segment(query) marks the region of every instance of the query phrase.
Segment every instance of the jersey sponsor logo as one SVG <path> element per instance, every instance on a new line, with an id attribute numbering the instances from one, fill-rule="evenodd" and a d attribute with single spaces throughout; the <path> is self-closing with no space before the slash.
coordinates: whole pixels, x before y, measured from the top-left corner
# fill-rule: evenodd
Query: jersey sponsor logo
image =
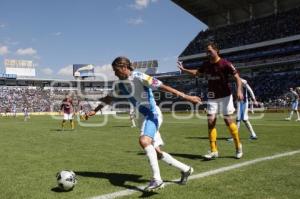
<path id="1" fill-rule="evenodd" d="M 160 81 L 158 79 L 152 78 L 152 86 L 155 87 L 159 87 L 160 83 Z"/>

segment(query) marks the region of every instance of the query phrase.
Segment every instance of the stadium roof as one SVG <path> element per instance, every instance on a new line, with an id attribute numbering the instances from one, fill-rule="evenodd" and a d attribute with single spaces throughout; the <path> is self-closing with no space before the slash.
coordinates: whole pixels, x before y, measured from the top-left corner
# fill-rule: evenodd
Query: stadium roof
<path id="1" fill-rule="evenodd" d="M 197 18 L 211 28 L 224 25 L 245 21 L 251 19 L 251 17 L 256 18 L 262 17 L 273 13 L 277 11 L 279 12 L 291 9 L 300 6 L 300 0 L 237 0 L 176 0 L 172 0 L 172 1 Z"/>

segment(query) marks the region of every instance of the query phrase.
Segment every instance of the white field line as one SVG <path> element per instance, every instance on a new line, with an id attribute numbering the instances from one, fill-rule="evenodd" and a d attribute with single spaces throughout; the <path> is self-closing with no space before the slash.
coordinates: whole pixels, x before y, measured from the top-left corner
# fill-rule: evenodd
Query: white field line
<path id="1" fill-rule="evenodd" d="M 300 150 L 295 150 L 297 151 L 293 151 L 274 155 L 256 159 L 240 163 L 231 165 L 231 166 L 222 167 L 218 169 L 208 171 L 193 175 L 189 177 L 189 180 L 192 180 L 202 178 L 221 173 L 235 169 L 250 165 L 265 161 L 271 160 L 287 156 L 296 155 L 294 154 L 300 153 Z M 140 192 L 144 189 L 146 185 L 144 186 L 140 186 L 135 189 L 137 190 L 129 189 L 128 189 L 111 193 L 103 195 L 92 197 L 89 199 L 113 199 L 119 197 L 131 195 L 135 193 Z M 166 186 L 174 183 L 179 181 L 179 179 L 175 179 L 174 182 L 169 182 L 165 183 Z"/>

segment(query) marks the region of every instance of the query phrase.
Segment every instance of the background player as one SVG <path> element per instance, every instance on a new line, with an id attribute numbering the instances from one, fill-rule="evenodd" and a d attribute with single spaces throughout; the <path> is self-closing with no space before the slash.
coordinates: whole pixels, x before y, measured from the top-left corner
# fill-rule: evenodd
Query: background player
<path id="1" fill-rule="evenodd" d="M 136 127 L 135 118 L 136 118 L 134 109 L 131 109 L 129 113 L 129 115 L 131 122 L 131 126 L 132 128 Z"/>
<path id="2" fill-rule="evenodd" d="M 63 115 L 62 128 L 62 130 L 64 130 L 66 121 L 68 120 L 70 121 L 71 129 L 74 130 L 75 125 L 73 120 L 74 110 L 72 99 L 70 96 L 67 96 L 62 102 L 61 107 L 61 111 Z"/>
<path id="3" fill-rule="evenodd" d="M 290 92 L 288 94 L 289 99 L 290 97 L 291 105 L 291 111 L 289 115 L 289 117 L 285 118 L 286 120 L 290 121 L 292 118 L 294 112 L 296 112 L 297 116 L 297 117 L 296 121 L 300 121 L 299 113 L 298 110 L 298 106 L 299 96 L 297 92 L 292 88 L 290 88 Z"/>
<path id="4" fill-rule="evenodd" d="M 240 128 L 240 124 L 241 120 L 244 122 L 250 134 L 250 135 L 249 139 L 254 140 L 258 139 L 257 138 L 257 136 L 253 129 L 253 128 L 249 120 L 248 113 L 249 99 L 251 98 L 253 102 L 252 103 L 256 105 L 257 107 L 258 103 L 256 100 L 256 98 L 253 91 L 249 85 L 246 80 L 241 78 L 241 80 L 243 88 L 243 93 L 244 99 L 242 100 L 237 101 L 237 116 L 236 120 L 238 129 Z M 231 141 L 234 139 L 230 138 L 229 141 Z"/>
<path id="5" fill-rule="evenodd" d="M 16 118 L 17 112 L 16 108 L 16 104 L 14 103 L 13 102 L 12 109 L 13 117 Z"/>
<path id="6" fill-rule="evenodd" d="M 30 120 L 29 112 L 27 106 L 25 106 L 23 110 L 24 115 L 24 119 L 25 123 L 29 118 Z"/>

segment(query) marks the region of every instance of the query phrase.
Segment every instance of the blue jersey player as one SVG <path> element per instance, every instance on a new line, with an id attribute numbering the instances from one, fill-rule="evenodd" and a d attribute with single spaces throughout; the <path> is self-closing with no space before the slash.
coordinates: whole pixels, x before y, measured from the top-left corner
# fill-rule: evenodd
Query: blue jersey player
<path id="1" fill-rule="evenodd" d="M 162 122 L 162 115 L 160 109 L 156 104 L 152 90 L 160 90 L 172 93 L 186 100 L 196 103 L 200 103 L 201 101 L 199 97 L 186 95 L 183 93 L 163 84 L 162 82 L 157 79 L 140 72 L 134 70 L 128 58 L 124 57 L 118 57 L 113 61 L 112 66 L 116 76 L 121 80 L 115 84 L 114 92 L 112 96 L 108 95 L 100 100 L 106 104 L 109 104 L 116 97 L 120 95 L 124 98 L 127 98 L 130 103 L 135 107 L 137 118 L 141 133 L 139 139 L 139 144 L 144 150 L 149 160 L 149 162 L 152 172 L 152 179 L 147 187 L 145 187 L 145 191 L 152 191 L 164 187 L 164 183 L 162 180 L 158 163 L 158 158 L 168 164 L 177 168 L 181 171 L 181 178 L 180 183 L 185 184 L 189 175 L 193 172 L 193 168 L 177 160 L 167 153 L 161 150 L 160 147 L 163 143 L 162 139 L 159 132 L 159 128 Z M 91 117 L 105 105 L 101 104 L 92 111 L 86 114 Z"/>

